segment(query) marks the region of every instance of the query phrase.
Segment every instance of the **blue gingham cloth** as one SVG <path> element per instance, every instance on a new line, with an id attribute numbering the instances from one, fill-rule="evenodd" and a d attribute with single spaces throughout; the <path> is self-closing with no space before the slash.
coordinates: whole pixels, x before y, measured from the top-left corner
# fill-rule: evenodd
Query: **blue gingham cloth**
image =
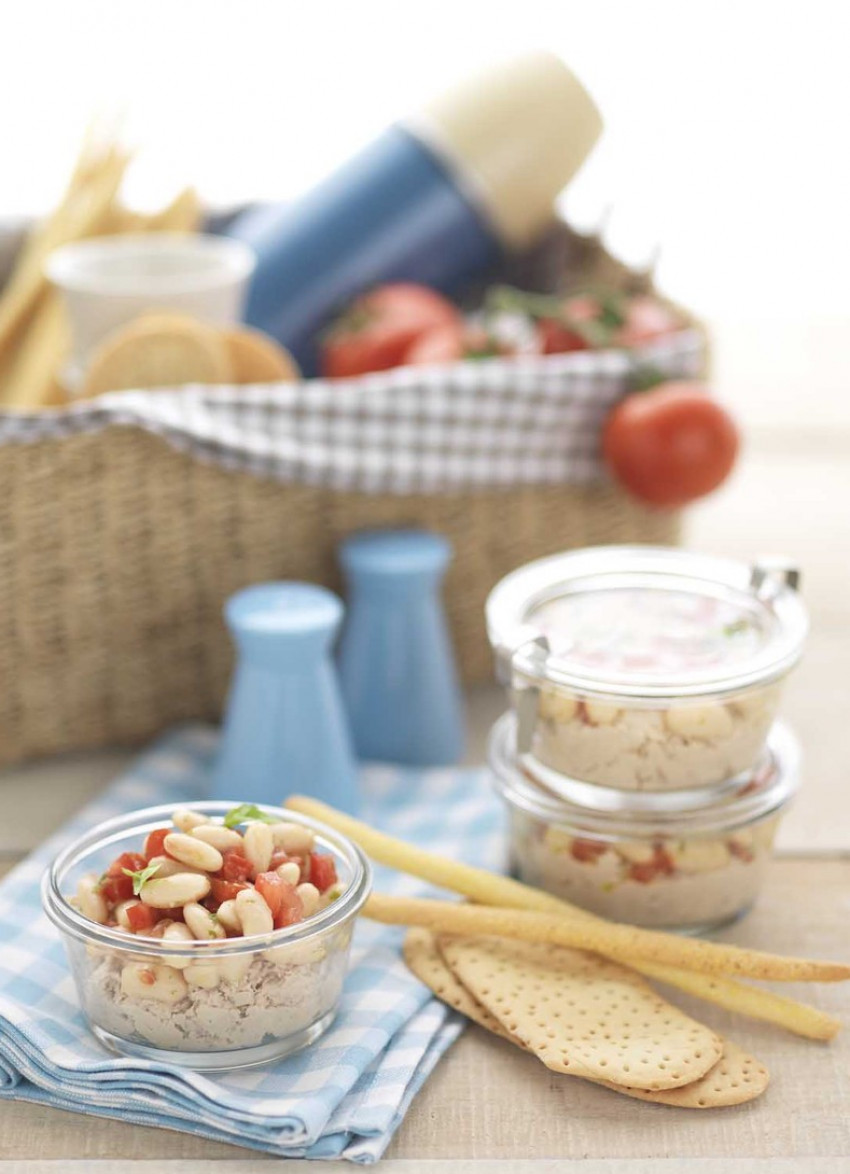
<path id="1" fill-rule="evenodd" d="M 45 868 L 62 846 L 96 823 L 124 812 L 160 803 L 184 804 L 204 797 L 217 734 L 195 726 L 171 734 L 138 760 L 130 771 L 16 869 L 0 884 L 0 1097 L 19 1098 L 74 1111 L 180 1130 L 286 1157 L 341 1158 L 366 1163 L 378 1160 L 430 1071 L 463 1028 L 460 1018 L 437 1001 L 406 969 L 399 953 L 401 930 L 362 923 L 357 926 L 350 970 L 337 1019 L 324 1037 L 308 1049 L 271 1066 L 215 1075 L 202 1074 L 159 1062 L 115 1057 L 97 1043 L 83 1020 L 59 935 L 40 910 L 39 883 Z M 501 862 L 501 810 L 481 769 L 416 771 L 371 766 L 365 773 L 365 819 L 389 832 L 476 864 L 493 867 Z M 375 888 L 405 895 L 424 891 L 420 882 L 377 867 Z"/>

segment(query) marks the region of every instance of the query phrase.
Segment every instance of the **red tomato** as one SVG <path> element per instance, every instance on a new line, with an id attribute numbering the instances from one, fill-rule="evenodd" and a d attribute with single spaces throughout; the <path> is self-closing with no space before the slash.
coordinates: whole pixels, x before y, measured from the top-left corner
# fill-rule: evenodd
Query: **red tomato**
<path id="1" fill-rule="evenodd" d="M 146 863 L 154 857 L 159 856 L 167 855 L 164 846 L 164 840 L 166 836 L 172 833 L 174 829 L 170 828 L 158 828 L 149 833 L 146 838 L 143 851 Z"/>
<path id="2" fill-rule="evenodd" d="M 126 914 L 130 929 L 135 933 L 143 933 L 153 927 L 159 919 L 158 911 L 144 904 L 128 907 Z"/>
<path id="3" fill-rule="evenodd" d="M 553 318 L 542 318 L 537 324 L 537 331 L 540 349 L 543 354 L 558 354 L 589 349 L 589 342 L 583 337 L 562 323 Z"/>
<path id="4" fill-rule="evenodd" d="M 147 862 L 143 855 L 127 852 L 122 854 L 112 862 L 99 883 L 100 892 L 109 903 L 113 905 L 130 898 L 134 895 L 132 878 L 126 875 L 124 870 L 135 872 L 144 868 Z"/>
<path id="5" fill-rule="evenodd" d="M 337 882 L 337 876 L 335 862 L 332 856 L 315 853 L 310 853 L 310 882 L 321 892 L 326 891 L 329 887 Z"/>
<path id="6" fill-rule="evenodd" d="M 653 297 L 646 295 L 631 298 L 625 303 L 624 312 L 625 322 L 614 332 L 614 345 L 625 347 L 632 347 L 649 342 L 673 333 L 682 326 L 678 316 L 666 306 Z"/>
<path id="7" fill-rule="evenodd" d="M 573 858 L 580 862 L 593 862 L 603 855 L 607 849 L 606 845 L 597 841 L 586 839 L 578 838 L 572 841 L 570 852 Z"/>
<path id="8" fill-rule="evenodd" d="M 98 888 L 101 894 L 111 906 L 130 898 L 134 895 L 132 878 L 120 874 L 116 875 L 108 873 L 100 880 Z"/>
<path id="9" fill-rule="evenodd" d="M 300 922 L 304 915 L 302 902 L 294 887 L 283 882 L 281 905 L 274 917 L 274 928 L 279 929 Z"/>
<path id="10" fill-rule="evenodd" d="M 356 300 L 328 331 L 322 341 L 321 354 L 322 373 L 331 378 L 353 376 L 398 366 L 404 362 L 405 354 L 415 340 L 428 331 L 438 326 L 461 323 L 460 313 L 445 297 L 428 287 L 409 283 L 399 283 L 380 286 Z"/>
<path id="11" fill-rule="evenodd" d="M 253 870 L 253 866 L 244 855 L 235 849 L 229 849 L 223 853 L 223 865 L 220 871 L 220 876 L 226 881 L 245 881 L 250 877 Z"/>
<path id="12" fill-rule="evenodd" d="M 283 902 L 284 896 L 283 890 L 288 885 L 275 871 L 269 871 L 258 875 L 255 882 L 255 887 L 267 904 L 273 916 L 277 915 Z"/>
<path id="13" fill-rule="evenodd" d="M 475 358 L 495 357 L 509 353 L 507 348 L 483 330 L 465 327 L 463 323 L 458 321 L 433 328 L 413 342 L 404 357 L 404 365 L 435 365 Z"/>
<path id="14" fill-rule="evenodd" d="M 680 507 L 713 491 L 725 480 L 734 465 L 739 447 L 739 437 L 735 424 L 725 409 L 710 398 L 701 386 L 689 383 L 670 382 L 647 391 L 630 395 L 610 412 L 603 434 L 603 453 L 611 474 L 636 498 L 653 506 L 667 508 Z"/>
<path id="15" fill-rule="evenodd" d="M 234 899 L 239 891 L 251 887 L 243 881 L 235 880 L 229 880 L 212 877 L 211 884 L 210 896 L 217 906 L 225 901 Z"/>
<path id="16" fill-rule="evenodd" d="M 563 318 L 540 318 L 537 323 L 537 333 L 541 351 L 545 354 L 566 353 L 589 349 L 591 345 L 589 338 L 571 327 L 571 323 L 595 322 L 603 312 L 597 299 L 583 295 L 567 298 L 562 305 Z"/>

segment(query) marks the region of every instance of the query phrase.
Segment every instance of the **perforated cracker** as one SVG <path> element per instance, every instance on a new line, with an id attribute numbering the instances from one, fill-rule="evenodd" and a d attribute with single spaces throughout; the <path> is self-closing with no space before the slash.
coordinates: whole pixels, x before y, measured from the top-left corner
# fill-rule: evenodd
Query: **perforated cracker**
<path id="1" fill-rule="evenodd" d="M 590 954 L 568 948 L 496 938 L 439 937 L 438 944 L 443 957 L 465 988 L 552 1070 L 642 1090 L 670 1089 L 693 1083 L 710 1070 L 722 1056 L 722 1040 L 713 1032 L 661 998 L 636 973 Z"/>
<path id="2" fill-rule="evenodd" d="M 688 1085 L 666 1090 L 646 1090 L 614 1084 L 609 1081 L 591 1081 L 611 1091 L 649 1102 L 682 1108 L 703 1109 L 737 1105 L 756 1098 L 767 1088 L 769 1073 L 757 1060 L 729 1041 L 724 1039 L 722 1057 L 704 1076 Z M 413 973 L 430 988 L 437 997 L 487 1030 L 524 1050 L 526 1045 L 506 1029 L 463 985 L 447 964 L 439 950 L 434 936 L 428 931 L 416 928 L 409 931 L 405 939 L 403 950 L 406 963 Z"/>
<path id="3" fill-rule="evenodd" d="M 653 1091 L 642 1090 L 631 1087 L 622 1087 L 604 1082 L 608 1088 L 642 1100 L 683 1108 L 702 1109 L 735 1106 L 754 1099 L 763 1093 L 769 1084 L 769 1074 L 766 1068 L 754 1057 L 745 1052 L 736 1045 L 726 1039 L 722 1057 L 712 1069 L 698 1080 L 681 1088 Z"/>
<path id="4" fill-rule="evenodd" d="M 441 1000 L 487 1030 L 524 1049 L 525 1045 L 502 1026 L 499 1020 L 470 993 L 448 966 L 439 951 L 435 937 L 427 930 L 415 928 L 408 931 L 403 944 L 403 955 L 408 968 Z"/>

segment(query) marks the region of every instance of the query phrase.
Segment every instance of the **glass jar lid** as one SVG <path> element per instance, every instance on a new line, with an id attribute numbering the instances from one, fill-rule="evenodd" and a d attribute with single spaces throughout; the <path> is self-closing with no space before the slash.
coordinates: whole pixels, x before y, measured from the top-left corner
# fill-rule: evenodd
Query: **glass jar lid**
<path id="1" fill-rule="evenodd" d="M 486 605 L 487 630 L 502 676 L 517 671 L 529 678 L 560 684 L 591 695 L 669 699 L 731 692 L 766 683 L 785 674 L 800 656 L 808 627 L 806 610 L 798 594 L 799 572 L 781 560 L 765 560 L 753 566 L 672 548 L 612 546 L 591 548 L 553 556 L 524 565 L 500 581 L 492 591 Z"/>
<path id="2" fill-rule="evenodd" d="M 658 796 L 651 807 L 636 802 L 633 792 L 605 793 L 603 807 L 586 803 L 587 789 L 577 791 L 576 798 L 568 798 L 565 789 L 556 794 L 530 776 L 516 752 L 516 716 L 508 712 L 494 724 L 489 741 L 489 761 L 496 789 L 509 804 L 554 827 L 606 839 L 647 839 L 723 835 L 778 813 L 794 795 L 799 783 L 800 752 L 797 740 L 786 725 L 776 722 L 769 737 L 766 753 L 759 766 L 732 788 L 727 788 L 701 805 L 678 806 L 675 795 Z"/>

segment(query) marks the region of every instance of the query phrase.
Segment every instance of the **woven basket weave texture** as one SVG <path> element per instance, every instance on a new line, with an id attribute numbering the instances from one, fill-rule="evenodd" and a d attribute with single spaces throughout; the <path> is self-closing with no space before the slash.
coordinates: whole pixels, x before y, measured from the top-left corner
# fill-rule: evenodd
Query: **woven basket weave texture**
<path id="1" fill-rule="evenodd" d="M 483 624 L 483 600 L 498 578 L 524 561 L 563 549 L 595 543 L 676 541 L 678 519 L 644 511 L 612 487 L 534 487 L 414 496 L 370 495 L 288 484 L 237 474 L 201 462 L 137 428 L 112 428 L 55 442 L 5 446 L 0 455 L 0 598 L 15 605 L 0 607 L 0 762 L 9 763 L 34 755 L 112 744 L 137 744 L 172 722 L 219 715 L 233 659 L 220 608 L 230 592 L 253 582 L 277 578 L 309 579 L 339 589 L 334 550 L 341 536 L 362 526 L 417 524 L 438 530 L 451 540 L 456 554 L 445 589 L 449 621 L 465 681 L 487 679 L 493 672 Z"/>

